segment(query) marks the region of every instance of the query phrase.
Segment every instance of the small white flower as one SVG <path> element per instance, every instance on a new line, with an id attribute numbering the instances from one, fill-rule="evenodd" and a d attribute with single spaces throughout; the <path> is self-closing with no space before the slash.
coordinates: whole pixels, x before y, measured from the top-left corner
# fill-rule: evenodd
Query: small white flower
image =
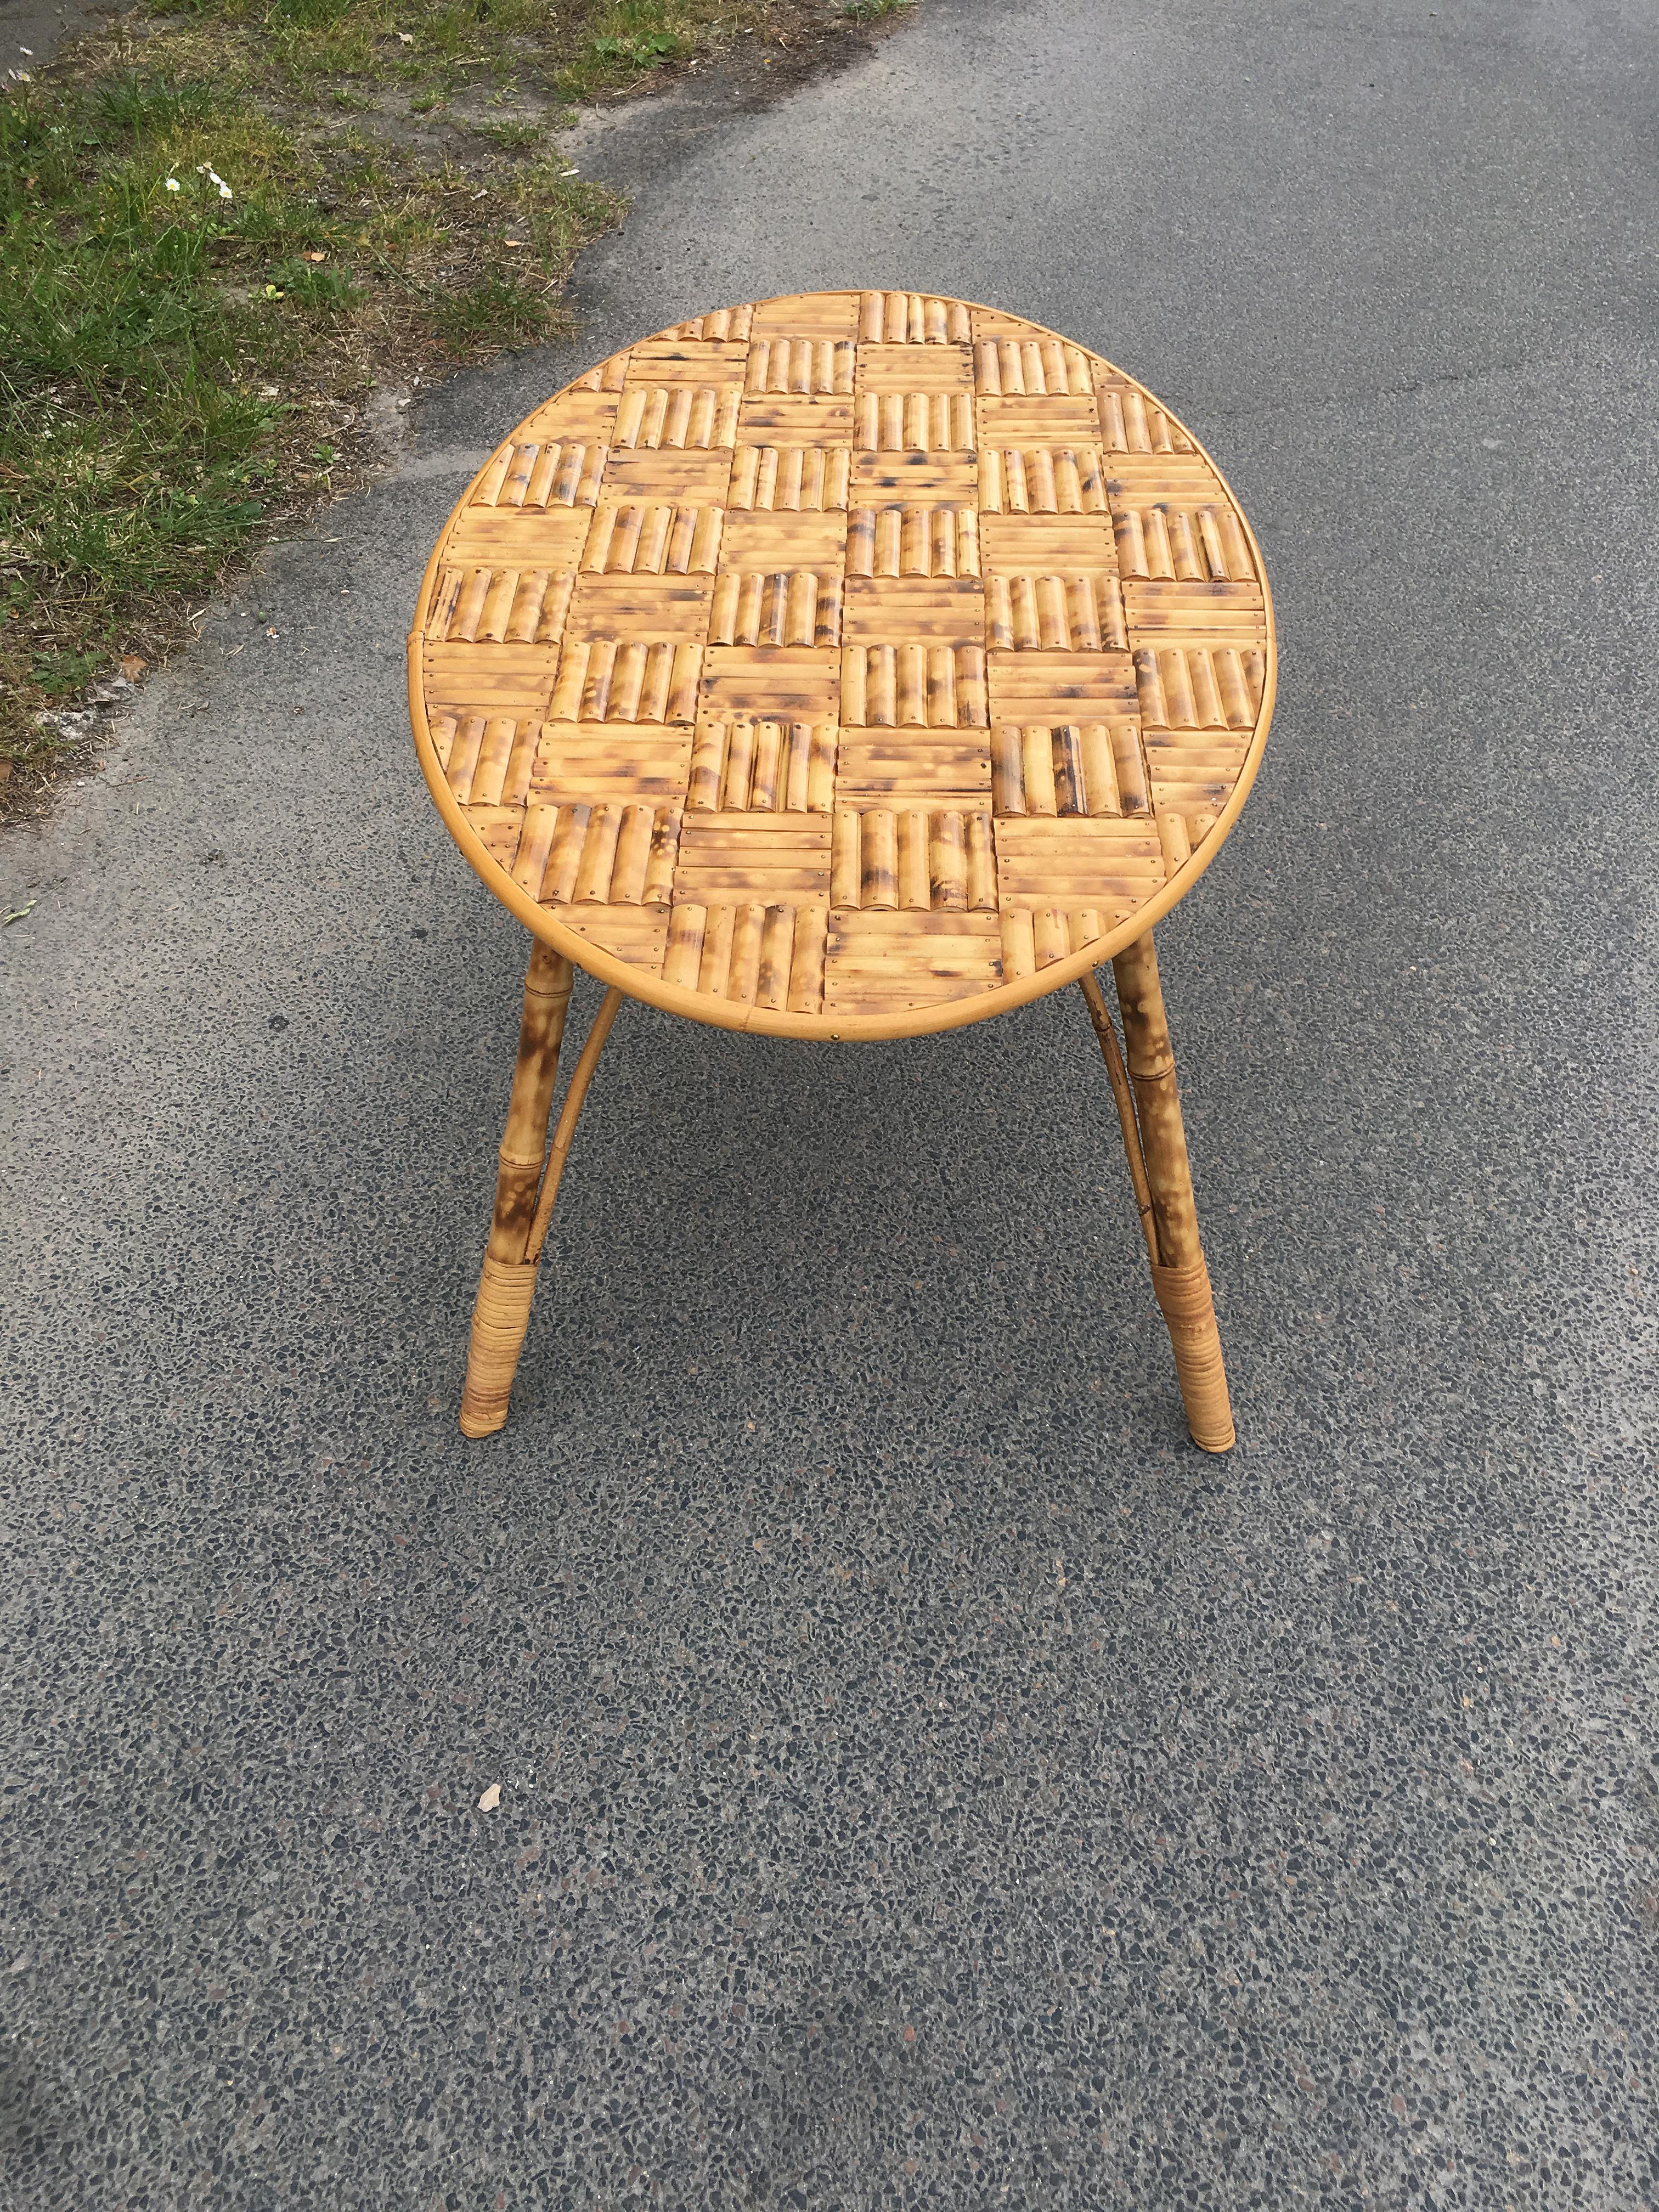
<path id="1" fill-rule="evenodd" d="M 166 180 L 166 187 L 169 191 L 177 192 L 182 189 L 179 180 L 173 177 L 169 176 Z"/>
<path id="2" fill-rule="evenodd" d="M 225 200 L 229 200 L 233 198 L 232 190 L 226 185 L 221 182 L 219 185 L 219 196 Z"/>

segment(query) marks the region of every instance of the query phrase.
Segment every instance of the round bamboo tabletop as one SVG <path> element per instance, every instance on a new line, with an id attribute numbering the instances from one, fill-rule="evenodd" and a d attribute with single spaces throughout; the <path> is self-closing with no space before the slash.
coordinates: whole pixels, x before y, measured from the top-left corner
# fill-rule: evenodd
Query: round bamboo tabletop
<path id="1" fill-rule="evenodd" d="M 410 709 L 421 763 L 453 836 L 488 886 L 557 951 L 633 996 L 719 1024 L 795 1036 L 891 1037 L 991 1016 L 1073 979 L 1135 939 L 1190 889 L 1242 808 L 1266 738 L 1276 674 L 1272 610 L 1258 548 L 1237 501 L 1200 444 L 1139 384 L 1102 358 L 1026 320 L 952 299 L 850 290 L 791 296 L 704 314 L 620 351 L 538 409 L 500 447 L 455 509 L 428 566 L 410 645 Z"/>

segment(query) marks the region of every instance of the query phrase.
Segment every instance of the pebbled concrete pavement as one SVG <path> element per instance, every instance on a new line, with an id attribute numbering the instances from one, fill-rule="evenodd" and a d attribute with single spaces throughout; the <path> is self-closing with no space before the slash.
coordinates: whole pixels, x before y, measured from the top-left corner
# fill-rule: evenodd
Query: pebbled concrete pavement
<path id="1" fill-rule="evenodd" d="M 5 1794 L 0 2201 L 9 2209 L 1068 2206 L 1648 2209 L 1658 2203 L 1659 1784 L 1655 1784 L 1653 706 L 1653 47 L 1646 6 L 930 0 L 913 26 L 860 64 L 757 110 L 714 82 L 588 127 L 582 160 L 637 190 L 634 218 L 582 270 L 583 339 L 455 381 L 424 403 L 404 464 L 211 617 L 49 823 L 0 840 L 4 1004 Z M 450 848 L 415 774 L 400 705 L 401 638 L 425 550 L 479 453 L 582 362 L 707 303 L 860 280 L 954 289 L 1059 325 L 1145 376 L 1212 445 L 1261 532 L 1282 622 L 1282 705 L 1258 791 L 1221 860 L 1160 935 L 1243 1442 L 1224 1462 L 1186 1445 L 1094 1048 L 1074 994 L 947 1038 L 858 1051 L 745 1042 L 629 1009 L 585 1120 L 507 1433 L 467 1447 L 453 1422 L 526 948 Z"/>
<path id="2" fill-rule="evenodd" d="M 116 5 L 97 5 L 97 0 L 0 0 L 0 76 L 9 78 L 15 71 L 29 76 L 38 73 L 62 45 L 94 26 L 101 19 L 118 11 Z"/>

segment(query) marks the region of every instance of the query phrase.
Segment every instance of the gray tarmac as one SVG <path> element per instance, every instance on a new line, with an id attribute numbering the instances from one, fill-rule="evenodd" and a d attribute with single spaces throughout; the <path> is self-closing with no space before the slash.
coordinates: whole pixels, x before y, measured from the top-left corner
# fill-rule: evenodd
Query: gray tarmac
<path id="1" fill-rule="evenodd" d="M 1648 2212 L 1659 2202 L 1659 1781 L 1656 1781 L 1654 312 L 1656 46 L 1650 5 L 930 1 L 892 41 L 763 106 L 715 81 L 583 127 L 582 164 L 635 190 L 635 214 L 580 272 L 580 339 L 458 379 L 418 404 L 398 468 L 286 548 L 154 683 L 48 822 L 2 839 L 4 1039 L 4 1711 L 0 2199 L 8 2210 L 1120 2207 Z M 1257 791 L 1218 862 L 1159 934 L 1242 1441 L 1224 1461 L 1187 1443 L 1097 1054 L 1075 993 L 944 1038 L 856 1049 L 750 1041 L 627 1008 L 584 1120 L 507 1431 L 469 1446 L 453 1420 L 526 948 L 451 848 L 410 757 L 401 647 L 425 551 L 477 457 L 541 395 L 627 339 L 715 301 L 848 282 L 955 291 L 1058 325 L 1143 376 L 1210 442 L 1259 527 L 1281 622 L 1281 706 Z"/>

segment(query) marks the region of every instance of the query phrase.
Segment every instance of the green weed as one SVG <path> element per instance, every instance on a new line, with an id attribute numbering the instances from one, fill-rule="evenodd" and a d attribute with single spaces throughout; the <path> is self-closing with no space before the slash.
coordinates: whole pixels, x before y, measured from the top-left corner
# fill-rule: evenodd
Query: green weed
<path id="1" fill-rule="evenodd" d="M 538 146 L 545 137 L 544 126 L 537 123 L 508 119 L 474 122 L 471 126 L 473 132 L 506 151 L 527 151 Z"/>
<path id="2" fill-rule="evenodd" d="M 613 36 L 596 38 L 591 43 L 591 52 L 600 60 L 623 60 L 635 68 L 654 68 L 685 51 L 685 43 L 672 33 L 657 33 L 646 36 Z"/>

